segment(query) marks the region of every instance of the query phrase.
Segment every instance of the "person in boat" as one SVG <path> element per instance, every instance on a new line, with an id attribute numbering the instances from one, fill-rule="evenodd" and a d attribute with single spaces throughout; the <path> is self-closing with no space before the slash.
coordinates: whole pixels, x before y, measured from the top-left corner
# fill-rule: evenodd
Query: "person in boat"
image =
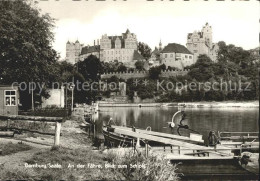
<path id="1" fill-rule="evenodd" d="M 216 135 L 214 131 L 210 131 L 208 138 L 209 144 L 209 146 L 216 146 L 217 143 L 219 143 L 218 137 Z"/>

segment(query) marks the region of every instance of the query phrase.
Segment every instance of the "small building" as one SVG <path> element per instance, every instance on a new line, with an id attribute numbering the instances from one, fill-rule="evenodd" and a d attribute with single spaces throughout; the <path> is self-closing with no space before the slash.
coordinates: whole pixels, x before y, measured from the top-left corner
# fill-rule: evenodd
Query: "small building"
<path id="1" fill-rule="evenodd" d="M 193 54 L 184 46 L 176 43 L 169 43 L 160 53 L 162 63 L 161 61 L 161 63 L 166 65 L 166 67 L 174 67 L 179 69 L 183 71 L 184 67 L 192 65 L 194 62 L 193 58 Z"/>
<path id="2" fill-rule="evenodd" d="M 19 93 L 18 86 L 12 86 L 4 85 L 0 85 L 0 115 L 8 115 L 6 114 L 13 115 L 18 115 L 19 97 Z"/>
<path id="3" fill-rule="evenodd" d="M 49 89 L 47 90 L 49 94 L 49 98 L 48 99 L 42 98 L 42 108 L 51 107 L 53 106 L 58 107 L 64 108 L 65 99 L 64 96 L 64 87 L 60 88 L 62 89 Z"/>

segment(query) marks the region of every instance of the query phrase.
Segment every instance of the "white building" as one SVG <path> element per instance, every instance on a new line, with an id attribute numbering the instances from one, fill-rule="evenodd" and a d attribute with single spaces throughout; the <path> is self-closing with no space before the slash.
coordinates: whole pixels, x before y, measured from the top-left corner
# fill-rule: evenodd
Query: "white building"
<path id="1" fill-rule="evenodd" d="M 184 46 L 179 44 L 174 43 L 170 43 L 160 52 L 161 64 L 165 64 L 167 69 L 168 66 L 177 68 L 183 71 L 184 67 L 192 65 L 194 62 L 193 58 L 193 54 Z"/>

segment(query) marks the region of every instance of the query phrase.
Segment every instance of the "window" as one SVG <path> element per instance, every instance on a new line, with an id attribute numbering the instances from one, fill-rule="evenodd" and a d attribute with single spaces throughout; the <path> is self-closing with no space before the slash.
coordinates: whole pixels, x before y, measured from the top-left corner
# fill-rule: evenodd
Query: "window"
<path id="1" fill-rule="evenodd" d="M 195 50 L 194 49 L 194 53 L 197 53 L 199 51 Z"/>
<path id="2" fill-rule="evenodd" d="M 170 54 L 170 57 L 173 57 L 173 54 Z"/>
<path id="3" fill-rule="evenodd" d="M 189 59 L 192 59 L 192 56 L 189 56 Z"/>
<path id="4" fill-rule="evenodd" d="M 185 58 L 188 58 L 188 55 L 185 55 Z"/>
<path id="5" fill-rule="evenodd" d="M 8 106 L 16 106 L 16 91 L 15 90 L 9 91 L 6 90 L 5 93 L 5 105 Z"/>
<path id="6" fill-rule="evenodd" d="M 167 54 L 165 54 L 165 58 L 167 58 Z"/>
<path id="7" fill-rule="evenodd" d="M 194 44 L 194 47 L 197 47 L 197 44 Z"/>

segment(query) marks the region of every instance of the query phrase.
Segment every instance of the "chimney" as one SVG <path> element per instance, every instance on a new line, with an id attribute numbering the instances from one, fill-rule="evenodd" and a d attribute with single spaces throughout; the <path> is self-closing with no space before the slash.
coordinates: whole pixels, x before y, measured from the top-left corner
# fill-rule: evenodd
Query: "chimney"
<path id="1" fill-rule="evenodd" d="M 95 45 L 95 39 L 94 41 L 94 47 Z"/>
<path id="2" fill-rule="evenodd" d="M 97 45 L 99 45 L 99 39 L 97 39 Z"/>

